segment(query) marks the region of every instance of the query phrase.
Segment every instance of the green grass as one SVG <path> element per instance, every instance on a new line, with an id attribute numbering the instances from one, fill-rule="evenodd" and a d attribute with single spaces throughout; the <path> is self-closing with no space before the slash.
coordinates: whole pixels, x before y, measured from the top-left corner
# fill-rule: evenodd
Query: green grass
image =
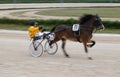
<path id="1" fill-rule="evenodd" d="M 20 11 L 18 12 L 13 12 L 9 14 L 11 15 L 21 17 L 27 17 L 24 15 L 23 14 L 29 11 L 21 11 L 23 12 Z"/>
<path id="2" fill-rule="evenodd" d="M 28 29 L 28 26 L 24 25 L 20 25 L 10 24 L 0 24 L 0 29 L 13 30 L 24 30 L 24 31 Z"/>
<path id="3" fill-rule="evenodd" d="M 0 24 L 0 29 L 13 30 L 18 30 L 27 31 L 29 27 L 28 25 L 22 25 L 8 24 Z M 116 34 L 120 34 L 120 29 L 106 29 L 102 31 L 98 31 L 95 33 L 109 33 Z M 44 27 L 49 31 L 49 29 L 50 31 L 53 26 L 45 26 L 41 25 Z"/>
<path id="4" fill-rule="evenodd" d="M 43 14 L 41 15 L 55 16 L 73 16 L 77 17 L 82 16 L 82 15 L 87 13 L 88 14 L 98 14 L 102 17 L 111 18 L 120 18 L 120 8 L 118 7 L 114 8 L 110 7 L 112 8 L 67 8 L 63 9 L 49 10 L 42 11 L 35 13 L 39 15 Z"/>
<path id="5" fill-rule="evenodd" d="M 120 2 L 120 0 L 0 0 L 0 3 L 57 3 L 61 2 L 70 3 L 84 3 L 89 2 L 93 3 L 97 2 L 101 3 L 110 2 L 116 2 L 114 3 Z"/>

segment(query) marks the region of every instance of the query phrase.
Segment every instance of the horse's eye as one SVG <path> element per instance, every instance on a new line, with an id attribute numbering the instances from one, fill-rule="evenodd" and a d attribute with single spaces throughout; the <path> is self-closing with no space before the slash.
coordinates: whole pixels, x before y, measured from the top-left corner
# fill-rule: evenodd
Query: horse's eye
<path id="1" fill-rule="evenodd" d="M 94 26 L 100 26 L 102 24 L 101 20 L 96 18 L 94 22 Z"/>
<path id="2" fill-rule="evenodd" d="M 95 21 L 100 21 L 102 19 L 98 18 L 95 18 Z"/>

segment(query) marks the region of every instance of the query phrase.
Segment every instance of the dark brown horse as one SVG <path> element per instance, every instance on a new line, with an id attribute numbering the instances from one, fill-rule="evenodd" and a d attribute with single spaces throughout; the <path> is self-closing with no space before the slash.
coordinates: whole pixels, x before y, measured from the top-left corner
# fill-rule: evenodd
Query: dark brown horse
<path id="1" fill-rule="evenodd" d="M 62 40 L 62 48 L 64 53 L 66 57 L 70 57 L 69 56 L 65 50 L 66 41 L 67 39 L 73 41 L 83 43 L 85 50 L 85 51 L 88 55 L 88 51 L 87 47 L 91 47 L 95 45 L 95 41 L 91 40 L 93 31 L 95 29 L 99 30 L 104 29 L 104 25 L 103 25 L 101 20 L 99 16 L 98 15 L 94 15 L 89 14 L 82 16 L 79 20 L 79 24 L 80 26 L 78 31 L 77 32 L 73 32 L 72 30 L 72 26 L 62 25 L 58 25 L 54 27 L 51 31 L 52 32 L 56 33 L 55 34 L 55 38 L 52 42 L 51 40 L 51 44 L 56 42 L 60 40 Z M 88 58 L 88 59 L 92 59 L 89 55 Z"/>

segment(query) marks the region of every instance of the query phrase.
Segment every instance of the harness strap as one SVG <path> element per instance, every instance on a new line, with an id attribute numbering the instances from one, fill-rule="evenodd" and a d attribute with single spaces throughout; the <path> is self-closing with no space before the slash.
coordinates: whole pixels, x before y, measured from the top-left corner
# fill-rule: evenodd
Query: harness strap
<path id="1" fill-rule="evenodd" d="M 73 24 L 72 29 L 73 33 L 74 31 L 74 35 L 79 43 L 80 41 L 81 43 L 80 39 L 80 25 L 78 24 Z"/>
<path id="2" fill-rule="evenodd" d="M 80 38 L 80 36 L 75 37 L 77 38 L 77 41 L 81 43 Z"/>

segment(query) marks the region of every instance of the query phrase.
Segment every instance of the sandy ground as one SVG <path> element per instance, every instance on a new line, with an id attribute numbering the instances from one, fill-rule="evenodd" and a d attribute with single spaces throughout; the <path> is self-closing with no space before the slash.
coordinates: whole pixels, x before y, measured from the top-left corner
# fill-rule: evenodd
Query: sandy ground
<path id="1" fill-rule="evenodd" d="M 78 17 L 60 16 L 52 16 L 40 15 L 36 14 L 37 12 L 45 10 L 49 10 L 58 8 L 60 8 L 58 9 L 67 7 L 69 8 L 74 7 L 78 8 L 76 7 L 120 7 L 120 3 L 44 3 L 38 4 L 40 3 L 36 4 L 35 3 L 31 4 L 0 4 L 0 9 L 8 9 L 6 10 L 0 10 L 0 18 L 6 18 L 21 19 L 69 19 L 71 18 L 78 19 Z M 120 21 L 120 18 L 102 18 L 103 20 L 112 21 Z"/>
<path id="2" fill-rule="evenodd" d="M 0 77 L 120 77 L 120 35 L 111 35 L 107 36 L 99 35 L 94 35 L 93 39 L 96 40 L 97 44 L 92 48 L 89 48 L 90 55 L 93 57 L 93 60 L 88 60 L 84 51 L 83 45 L 81 44 L 69 41 L 67 43 L 66 49 L 67 51 L 71 57 L 72 58 L 65 58 L 63 54 L 60 45 L 61 47 L 61 42 L 58 42 L 59 48 L 56 54 L 54 55 L 49 55 L 46 53 L 44 53 L 41 57 L 35 58 L 29 55 L 29 47 L 30 41 L 28 37 L 27 32 L 23 32 L 9 31 L 8 32 L 0 30 Z M 50 7 L 56 5 L 53 7 L 67 5 L 65 4 L 58 4 L 60 5 L 53 4 L 53 5 L 47 4 L 46 5 L 42 4 L 28 4 L 30 5 L 22 4 L 0 4 L 0 9 L 13 8 L 31 8 L 29 7 L 37 8 L 35 7 L 40 8 L 40 7 L 45 8 L 48 6 Z M 9 16 L 9 12 L 11 13 L 12 9 L 11 11 L 1 10 L 0 13 L 1 16 Z M 114 4 L 104 4 L 104 5 L 115 6 L 120 6 L 120 4 L 116 4 L 118 3 Z M 79 4 L 77 4 L 73 7 L 80 6 L 80 4 Z M 28 12 L 25 14 L 32 14 L 34 13 Z M 67 7 L 71 5 L 73 6 L 73 4 L 68 4 Z M 90 4 L 94 6 L 99 4 Z M 88 6 L 89 4 L 85 4 L 83 5 Z M 100 6 L 104 6 L 101 3 Z M 16 17 L 19 18 L 19 17 L 20 16 Z"/>
<path id="3" fill-rule="evenodd" d="M 21 9 L 9 10 L 0 10 L 0 18 L 6 18 L 19 19 L 69 19 L 72 18 L 77 19 L 80 17 L 68 16 L 53 16 L 39 15 L 35 13 L 46 10 L 51 10 L 60 9 L 62 8 L 52 8 L 46 9 L 48 8 L 44 9 L 23 9 L 19 10 Z M 111 21 L 120 21 L 120 18 L 102 18 L 102 20 Z"/>
<path id="4" fill-rule="evenodd" d="M 17 8 L 15 9 L 20 8 L 52 8 L 59 7 L 57 8 L 62 7 L 102 7 L 100 6 L 105 7 L 109 7 L 113 6 L 117 7 L 115 6 L 120 6 L 120 3 L 29 3 L 31 4 L 27 3 L 28 4 L 24 3 L 22 4 L 0 4 L 0 9 L 10 9 Z"/>
<path id="5" fill-rule="evenodd" d="M 37 58 L 30 56 L 28 49 L 30 42 L 26 31 L 21 33 L 17 32 L 11 32 L 0 31 L 0 77 L 120 77 L 120 35 L 116 36 L 109 35 L 111 36 L 94 35 L 94 38 L 92 39 L 96 40 L 97 44 L 92 48 L 89 48 L 89 51 L 91 55 L 93 58 L 93 60 L 88 60 L 84 51 L 83 45 L 81 44 L 69 41 L 67 43 L 66 49 L 69 54 L 72 57 L 70 58 L 65 58 L 60 47 L 61 43 L 62 42 L 58 42 L 59 47 L 58 52 L 54 55 L 49 55 L 46 53 L 45 53 L 40 57 Z"/>

